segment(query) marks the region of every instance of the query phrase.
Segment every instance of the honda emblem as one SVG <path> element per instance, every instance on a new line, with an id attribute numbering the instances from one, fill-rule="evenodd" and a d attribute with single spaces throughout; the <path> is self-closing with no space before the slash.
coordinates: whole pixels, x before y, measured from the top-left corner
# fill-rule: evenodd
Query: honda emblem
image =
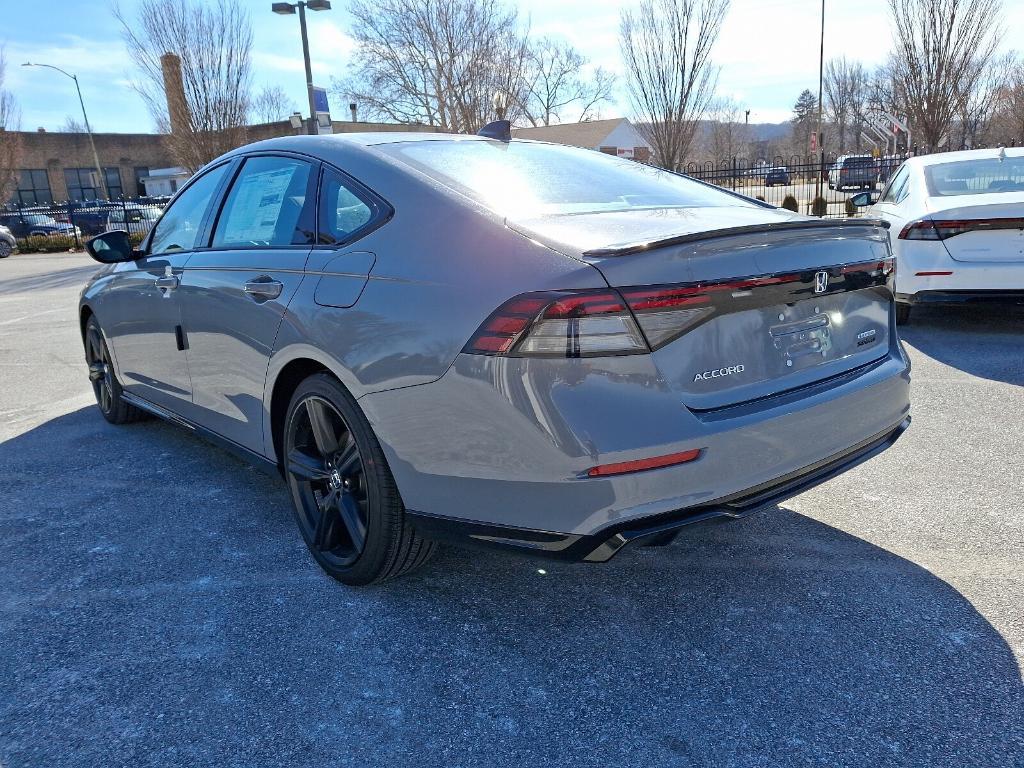
<path id="1" fill-rule="evenodd" d="M 823 270 L 815 273 L 814 293 L 818 294 L 823 293 L 827 290 L 828 286 L 829 276 L 828 272 Z"/>

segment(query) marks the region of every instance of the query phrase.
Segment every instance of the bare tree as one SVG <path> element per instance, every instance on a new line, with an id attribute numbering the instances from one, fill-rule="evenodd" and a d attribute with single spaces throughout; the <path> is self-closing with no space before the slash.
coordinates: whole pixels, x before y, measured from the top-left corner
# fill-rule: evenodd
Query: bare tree
<path id="1" fill-rule="evenodd" d="M 1001 34 L 999 23 L 1001 7 L 1000 0 L 888 0 L 894 23 L 895 49 L 891 55 L 888 66 L 895 99 L 909 115 L 915 136 L 926 148 L 934 149 L 949 141 L 953 122 L 963 106 L 965 95 L 976 86 L 970 79 L 988 66 L 994 57 Z"/>
<path id="2" fill-rule="evenodd" d="M 721 98 L 715 100 L 709 107 L 708 116 L 710 123 L 708 133 L 708 148 L 713 159 L 719 162 L 729 160 L 745 149 L 748 141 L 739 106 L 732 98 Z"/>
<path id="3" fill-rule="evenodd" d="M 59 130 L 60 132 L 67 133 L 86 133 L 83 123 L 71 115 L 66 115 L 64 123 Z"/>
<path id="4" fill-rule="evenodd" d="M 523 116 L 533 126 L 563 122 L 567 111 L 573 111 L 578 121 L 590 120 L 599 104 L 610 100 L 616 77 L 599 67 L 595 68 L 590 78 L 584 77 L 583 72 L 588 63 L 587 59 L 566 42 L 547 37 L 530 44 L 527 53 L 524 75 Z"/>
<path id="5" fill-rule="evenodd" d="M 251 112 L 256 122 L 263 123 L 275 122 L 287 119 L 296 110 L 295 103 L 280 86 L 265 86 L 251 101 Z"/>
<path id="6" fill-rule="evenodd" d="M 207 3 L 190 0 L 141 0 L 137 8 L 137 18 L 129 19 L 120 7 L 115 7 L 115 16 L 120 23 L 129 55 L 139 69 L 139 78 L 132 85 L 145 101 L 160 130 L 168 133 L 168 147 L 176 163 L 193 171 L 224 152 L 244 143 L 251 83 L 251 63 L 252 31 L 248 12 L 239 3 L 228 0 L 211 0 Z M 165 92 L 161 58 L 166 53 L 175 53 L 181 60 L 181 93 Z"/>
<path id="7" fill-rule="evenodd" d="M 1016 60 L 1007 66 L 1006 74 L 999 88 L 994 95 L 993 102 L 995 109 L 987 127 L 986 135 L 988 143 L 1007 146 L 1024 146 L 1024 60 Z"/>
<path id="8" fill-rule="evenodd" d="M 20 111 L 12 93 L 4 87 L 6 71 L 6 59 L 3 49 L 0 47 L 0 204 L 6 202 L 16 187 L 20 150 L 20 137 L 18 133 L 20 126 Z"/>
<path id="9" fill-rule="evenodd" d="M 453 132 L 473 132 L 494 117 L 492 100 L 498 91 L 506 95 L 510 119 L 516 120 L 522 111 L 524 89 L 523 75 L 528 49 L 526 35 L 521 32 L 517 13 L 497 0 L 354 0 L 349 8 L 354 20 L 352 35 L 357 42 L 347 80 L 335 82 L 335 90 L 373 116 L 404 123 L 422 123 Z"/>
<path id="10" fill-rule="evenodd" d="M 869 76 L 862 64 L 842 57 L 829 60 L 825 66 L 823 87 L 825 116 L 835 127 L 839 154 L 844 153 L 848 147 L 859 149 L 861 144 L 860 134 L 864 126 L 864 118 L 869 90 Z"/>
<path id="11" fill-rule="evenodd" d="M 682 165 L 693 140 L 699 122 L 707 112 L 714 95 L 717 72 L 711 61 L 710 56 L 730 4 L 730 0 L 641 0 L 636 10 L 623 10 L 620 19 L 620 39 L 629 95 L 641 125 L 653 147 L 657 164 L 675 170 Z"/>

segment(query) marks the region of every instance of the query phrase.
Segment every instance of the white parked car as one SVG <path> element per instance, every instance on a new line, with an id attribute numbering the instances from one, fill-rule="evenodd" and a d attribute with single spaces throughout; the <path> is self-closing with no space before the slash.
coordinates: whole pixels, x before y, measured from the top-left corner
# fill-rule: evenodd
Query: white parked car
<path id="1" fill-rule="evenodd" d="M 979 300 L 1024 301 L 1024 148 L 1002 148 L 955 152 L 909 158 L 896 172 L 878 198 L 868 191 L 850 198 L 858 206 L 869 206 L 868 215 L 889 221 L 891 246 L 897 262 L 896 277 L 897 321 L 906 322 L 915 303 L 955 303 Z"/>

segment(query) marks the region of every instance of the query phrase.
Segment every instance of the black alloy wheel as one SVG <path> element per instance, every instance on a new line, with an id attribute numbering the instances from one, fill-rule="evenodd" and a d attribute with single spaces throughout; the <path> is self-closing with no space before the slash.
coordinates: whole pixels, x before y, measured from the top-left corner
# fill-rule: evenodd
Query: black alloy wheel
<path id="1" fill-rule="evenodd" d="M 287 463 L 289 478 L 297 497 L 297 514 L 304 537 L 323 559 L 337 566 L 350 566 L 365 549 L 368 526 L 368 500 L 364 468 L 359 449 L 350 429 L 339 412 L 327 399 L 311 394 L 301 401 L 289 424 Z"/>
<path id="2" fill-rule="evenodd" d="M 348 585 L 364 585 L 397 577 L 425 563 L 434 551 L 434 543 L 420 536 L 406 520 L 405 509 L 381 447 L 367 419 L 350 393 L 329 373 L 317 373 L 304 380 L 292 395 L 280 441 L 282 467 L 290 488 L 297 525 L 312 556 L 327 574 Z"/>
<path id="3" fill-rule="evenodd" d="M 86 361 L 88 366 L 89 377 L 99 409 L 106 420 L 114 424 L 122 424 L 140 420 L 145 417 L 145 413 L 122 399 L 122 389 L 116 377 L 110 355 L 98 321 L 94 316 L 89 319 L 86 327 L 84 339 Z"/>
<path id="4" fill-rule="evenodd" d="M 98 324 L 91 323 L 87 330 L 85 342 L 86 352 L 86 358 L 89 370 L 89 378 L 92 384 L 97 403 L 104 415 L 109 414 L 113 408 L 113 373 L 106 347 L 99 328 Z"/>

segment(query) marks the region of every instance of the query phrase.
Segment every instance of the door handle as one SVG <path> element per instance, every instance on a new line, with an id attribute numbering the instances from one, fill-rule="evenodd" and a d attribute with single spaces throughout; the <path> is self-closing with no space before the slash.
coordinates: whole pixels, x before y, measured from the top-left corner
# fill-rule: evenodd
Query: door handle
<path id="1" fill-rule="evenodd" d="M 275 299 L 279 297 L 283 290 L 283 284 L 277 281 L 268 279 L 257 279 L 245 283 L 243 289 L 245 293 L 256 299 Z"/>
<path id="2" fill-rule="evenodd" d="M 154 284 L 158 289 L 170 291 L 175 289 L 180 285 L 180 280 L 177 276 L 173 274 L 171 266 L 167 266 L 165 269 L 165 274 L 155 279 Z"/>

